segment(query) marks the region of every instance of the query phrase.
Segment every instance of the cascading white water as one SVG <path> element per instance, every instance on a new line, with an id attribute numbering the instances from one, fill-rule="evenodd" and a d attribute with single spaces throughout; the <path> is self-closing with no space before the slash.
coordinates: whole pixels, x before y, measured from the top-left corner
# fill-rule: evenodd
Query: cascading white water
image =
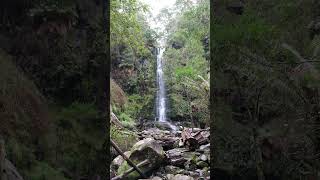
<path id="1" fill-rule="evenodd" d="M 162 56 L 162 49 L 159 48 L 158 50 L 157 59 L 157 88 L 158 86 L 157 95 L 157 116 L 159 121 L 161 122 L 165 122 L 166 120 L 166 112 L 165 95 L 165 86 L 163 77 L 163 73 Z"/>
<path id="2" fill-rule="evenodd" d="M 159 48 L 157 50 L 157 100 L 156 104 L 157 112 L 157 118 L 159 122 L 168 124 L 169 125 L 171 129 L 175 131 L 177 128 L 169 122 L 167 121 L 166 116 L 166 97 L 165 84 L 163 76 L 163 60 L 162 62 L 163 49 Z"/>

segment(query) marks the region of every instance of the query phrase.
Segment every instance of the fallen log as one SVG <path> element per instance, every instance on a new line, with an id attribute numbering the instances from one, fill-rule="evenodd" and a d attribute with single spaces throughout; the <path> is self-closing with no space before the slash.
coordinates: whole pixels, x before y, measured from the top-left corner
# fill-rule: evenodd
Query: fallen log
<path id="1" fill-rule="evenodd" d="M 123 174 L 118 176 L 117 176 L 111 179 L 112 180 L 119 180 L 126 177 L 132 172 L 135 170 L 133 167 L 129 169 Z M 138 168 L 140 168 L 140 167 L 150 163 L 148 159 L 146 160 L 145 160 L 141 162 L 138 164 L 137 165 Z"/>
<path id="2" fill-rule="evenodd" d="M 7 159 L 6 158 L 5 144 L 3 139 L 0 138 L 0 180 L 23 180 L 22 176 L 19 173 L 14 165 Z"/>
<path id="3" fill-rule="evenodd" d="M 127 157 L 115 143 L 114 141 L 110 139 L 110 141 L 115 150 L 127 161 L 129 165 L 133 167 L 141 176 L 141 177 L 145 178 L 146 177 L 142 171 L 141 171 L 139 167 L 138 167 Z"/>
<path id="4" fill-rule="evenodd" d="M 110 119 L 113 124 L 121 128 L 123 128 L 124 127 L 120 121 L 117 117 L 112 111 L 111 113 L 111 118 Z"/>

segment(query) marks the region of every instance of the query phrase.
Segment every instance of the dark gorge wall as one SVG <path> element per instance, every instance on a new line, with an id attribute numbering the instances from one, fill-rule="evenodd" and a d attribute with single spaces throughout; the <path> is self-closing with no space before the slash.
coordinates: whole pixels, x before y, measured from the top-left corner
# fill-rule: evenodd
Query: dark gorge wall
<path id="1" fill-rule="evenodd" d="M 106 37 L 102 28 L 102 2 L 92 0 L 70 0 L 64 1 L 36 0 L 9 1 L 5 0 L 0 2 L 0 38 L 2 78 L 1 95 L 1 135 L 5 140 L 8 159 L 17 167 L 19 172 L 27 179 L 48 178 L 56 177 L 60 179 L 71 178 L 79 178 L 83 176 L 93 177 L 101 173 L 102 166 L 99 162 L 104 132 L 104 121 L 100 119 L 96 107 L 99 85 L 98 81 L 101 59 L 105 57 Z"/>

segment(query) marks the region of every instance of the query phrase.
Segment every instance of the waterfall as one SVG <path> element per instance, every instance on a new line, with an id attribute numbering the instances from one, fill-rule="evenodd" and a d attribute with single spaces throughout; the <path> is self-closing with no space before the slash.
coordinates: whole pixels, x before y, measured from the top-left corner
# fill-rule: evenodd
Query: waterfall
<path id="1" fill-rule="evenodd" d="M 157 88 L 156 105 L 157 115 L 157 119 L 159 122 L 167 124 L 172 130 L 176 130 L 177 128 L 169 122 L 167 121 L 166 114 L 166 95 L 165 82 L 163 76 L 164 76 L 163 69 L 163 62 L 162 57 L 163 53 L 163 49 L 159 48 L 157 50 Z"/>

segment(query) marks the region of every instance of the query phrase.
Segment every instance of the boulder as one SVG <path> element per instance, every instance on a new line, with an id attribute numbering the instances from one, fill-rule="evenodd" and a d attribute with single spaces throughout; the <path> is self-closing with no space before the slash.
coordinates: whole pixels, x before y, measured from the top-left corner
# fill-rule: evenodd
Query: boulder
<path id="1" fill-rule="evenodd" d="M 118 155 L 111 163 L 111 169 L 116 170 L 117 170 L 124 161 L 123 157 L 120 155 Z M 130 151 L 127 151 L 123 153 L 128 157 L 129 157 L 131 153 Z"/>
<path id="2" fill-rule="evenodd" d="M 157 177 L 154 177 L 150 180 L 162 180 L 162 178 L 155 176 Z"/>
<path id="3" fill-rule="evenodd" d="M 170 123 L 168 122 L 157 122 L 159 121 L 155 122 L 155 126 L 161 130 L 166 131 L 170 131 L 175 130 L 178 128 L 176 127 Z"/>
<path id="4" fill-rule="evenodd" d="M 147 138 L 145 139 L 140 141 L 135 144 L 131 149 L 131 154 L 127 157 L 131 160 L 136 164 L 138 164 L 143 161 L 148 159 L 149 163 L 144 165 L 140 167 L 139 168 L 146 174 L 150 173 L 153 170 L 161 166 L 164 161 L 165 157 L 165 155 L 161 145 L 158 143 L 152 138 Z M 120 166 L 118 170 L 118 175 L 121 175 L 129 169 L 131 168 L 125 160 Z M 126 178 L 123 179 L 136 179 L 140 176 L 137 171 L 132 171 Z"/>
<path id="5" fill-rule="evenodd" d="M 163 180 L 163 179 L 157 176 L 154 176 L 154 177 L 147 179 L 138 179 L 141 180 Z"/>
<path id="6" fill-rule="evenodd" d="M 202 168 L 208 167 L 209 166 L 208 163 L 207 163 L 203 161 L 199 161 L 198 163 L 197 161 L 197 165 L 196 163 L 197 167 Z"/>
<path id="7" fill-rule="evenodd" d="M 176 149 L 172 149 L 166 152 L 166 156 L 169 162 L 169 164 L 180 167 L 183 167 L 185 162 L 188 161 L 189 157 L 186 157 L 187 149 L 185 148 L 174 148 Z"/>
<path id="8" fill-rule="evenodd" d="M 183 171 L 184 170 L 180 168 L 175 166 L 169 165 L 165 167 L 165 171 L 166 173 L 175 174 L 181 174 Z"/>
<path id="9" fill-rule="evenodd" d="M 207 161 L 208 159 L 208 157 L 204 154 L 203 153 L 200 157 L 200 160 L 203 161 Z"/>
<path id="10" fill-rule="evenodd" d="M 190 176 L 178 174 L 176 175 L 168 174 L 167 177 L 168 180 L 194 180 L 194 178 Z"/>
<path id="11" fill-rule="evenodd" d="M 199 148 L 199 151 L 205 152 L 206 151 L 210 151 L 210 142 L 209 144 L 203 145 L 202 144 Z"/>

